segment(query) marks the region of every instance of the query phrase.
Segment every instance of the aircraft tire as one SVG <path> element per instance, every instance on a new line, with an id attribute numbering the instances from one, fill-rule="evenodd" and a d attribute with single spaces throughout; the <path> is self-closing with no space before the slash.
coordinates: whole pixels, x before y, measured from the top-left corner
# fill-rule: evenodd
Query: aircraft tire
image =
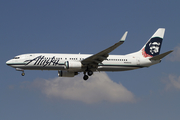
<path id="1" fill-rule="evenodd" d="M 84 75 L 83 79 L 86 81 L 89 77 L 86 75 Z"/>
<path id="2" fill-rule="evenodd" d="M 20 74 L 23 76 L 26 74 L 24 72 Z"/>
<path id="3" fill-rule="evenodd" d="M 93 75 L 93 71 L 89 71 L 87 72 L 88 76 L 89 76 Z"/>

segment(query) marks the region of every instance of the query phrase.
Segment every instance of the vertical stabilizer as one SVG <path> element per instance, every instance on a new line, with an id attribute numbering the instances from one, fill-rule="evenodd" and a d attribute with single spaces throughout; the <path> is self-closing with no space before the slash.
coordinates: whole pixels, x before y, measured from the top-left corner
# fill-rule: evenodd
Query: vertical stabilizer
<path id="1" fill-rule="evenodd" d="M 159 28 L 147 42 L 143 47 L 141 50 L 143 57 L 152 57 L 158 55 L 159 55 L 162 43 L 163 37 L 164 37 L 165 29 L 166 28 Z"/>

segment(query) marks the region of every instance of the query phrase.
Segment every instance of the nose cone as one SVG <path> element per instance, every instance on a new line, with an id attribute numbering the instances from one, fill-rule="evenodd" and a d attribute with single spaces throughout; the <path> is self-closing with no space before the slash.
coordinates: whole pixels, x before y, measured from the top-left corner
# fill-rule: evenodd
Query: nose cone
<path id="1" fill-rule="evenodd" d="M 10 66 L 12 64 L 12 60 L 8 60 L 6 63 L 6 65 Z"/>

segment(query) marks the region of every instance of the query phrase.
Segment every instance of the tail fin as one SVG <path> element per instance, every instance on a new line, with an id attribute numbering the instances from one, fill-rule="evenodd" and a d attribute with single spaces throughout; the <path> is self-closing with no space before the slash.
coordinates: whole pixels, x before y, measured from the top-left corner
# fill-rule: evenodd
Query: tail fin
<path id="1" fill-rule="evenodd" d="M 153 57 L 157 55 L 159 55 L 161 47 L 162 41 L 164 36 L 165 30 L 165 28 L 159 28 L 147 42 L 143 47 L 141 50 L 142 52 L 143 57 Z"/>

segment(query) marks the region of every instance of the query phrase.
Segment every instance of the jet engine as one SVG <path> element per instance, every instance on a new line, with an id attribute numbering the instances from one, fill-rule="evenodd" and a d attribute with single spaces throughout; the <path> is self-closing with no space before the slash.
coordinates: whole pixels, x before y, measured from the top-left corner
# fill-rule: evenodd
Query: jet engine
<path id="1" fill-rule="evenodd" d="M 82 66 L 81 62 L 69 61 L 67 61 L 63 64 L 65 65 L 65 69 L 72 70 L 79 70 L 83 67 Z"/>
<path id="2" fill-rule="evenodd" d="M 77 72 L 73 72 L 63 71 L 59 70 L 58 72 L 58 76 L 61 77 L 73 77 L 78 74 Z"/>

